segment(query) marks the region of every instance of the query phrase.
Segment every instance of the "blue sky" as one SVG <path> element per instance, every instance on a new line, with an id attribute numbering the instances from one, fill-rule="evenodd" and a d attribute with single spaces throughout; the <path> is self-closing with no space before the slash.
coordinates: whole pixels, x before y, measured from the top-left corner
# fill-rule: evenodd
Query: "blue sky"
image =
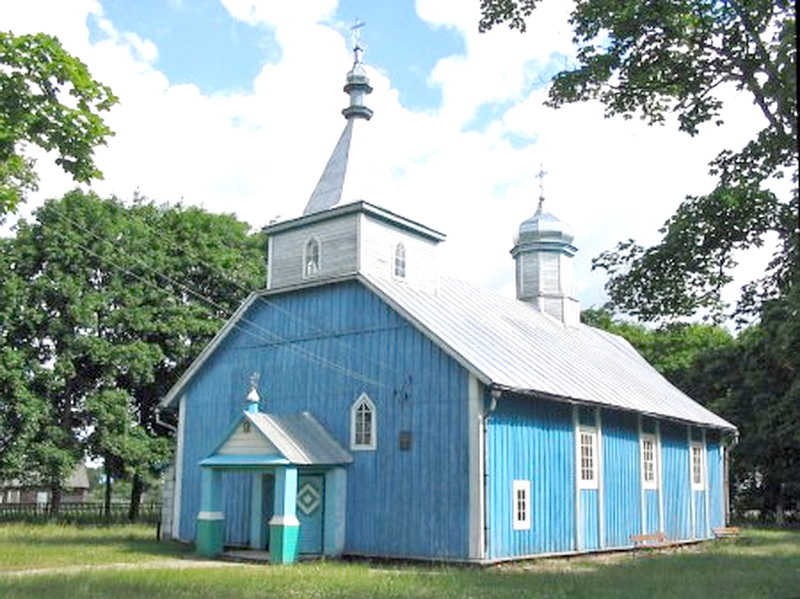
<path id="1" fill-rule="evenodd" d="M 536 174 L 543 163 L 548 174 L 544 184 L 548 209 L 575 229 L 577 293 L 584 307 L 603 303 L 603 274 L 590 271 L 591 258 L 631 237 L 648 244 L 685 195 L 710 191 L 707 163 L 724 147 L 739 148 L 762 123 L 747 98 L 730 94 L 726 127 L 704 129 L 696 139 L 677 132 L 675 124 L 649 128 L 637 120 L 604 119 L 602 107 L 589 103 L 554 110 L 542 106 L 553 72 L 574 59 L 568 19 L 571 3 L 562 0 L 541 2 L 524 35 L 500 27 L 484 35 L 477 32 L 479 0 L 302 0 L 4 0 L 0 5 L 0 22 L 16 33 L 42 31 L 57 35 L 68 50 L 83 59 L 96 78 L 111 86 L 122 101 L 107 118 L 116 135 L 96 156 L 106 179 L 93 185 L 98 192 L 128 198 L 136 190 L 159 201 L 193 203 L 213 211 L 232 212 L 255 227 L 300 214 L 344 124 L 340 111 L 348 101 L 341 89 L 352 61 L 350 27 L 358 17 L 366 22 L 362 35 L 368 73 L 375 90 L 368 100 L 376 115 L 370 122 L 377 162 L 394 173 L 400 193 L 399 205 L 385 206 L 448 234 L 440 262 L 448 274 L 513 295 L 512 237 L 520 222 L 534 213 L 539 192 Z M 52 164 L 51 157 L 40 156 L 41 191 L 29 198 L 25 211 L 75 185 Z"/>

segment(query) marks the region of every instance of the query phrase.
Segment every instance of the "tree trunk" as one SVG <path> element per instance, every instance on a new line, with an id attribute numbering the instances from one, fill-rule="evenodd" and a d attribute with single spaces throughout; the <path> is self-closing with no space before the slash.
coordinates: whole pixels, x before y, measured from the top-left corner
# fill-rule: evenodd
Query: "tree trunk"
<path id="1" fill-rule="evenodd" d="M 138 517 L 141 500 L 141 496 L 144 490 L 144 484 L 140 475 L 137 473 L 133 475 L 129 509 L 128 517 L 130 521 L 135 521 Z"/>
<path id="2" fill-rule="evenodd" d="M 49 518 L 56 518 L 59 514 L 62 494 L 61 481 L 56 479 L 51 481 L 50 488 Z"/>
<path id="3" fill-rule="evenodd" d="M 112 488 L 112 478 L 110 469 L 107 464 L 107 458 L 104 465 L 105 479 L 104 499 L 103 514 L 105 519 L 109 520 L 111 516 Z"/>

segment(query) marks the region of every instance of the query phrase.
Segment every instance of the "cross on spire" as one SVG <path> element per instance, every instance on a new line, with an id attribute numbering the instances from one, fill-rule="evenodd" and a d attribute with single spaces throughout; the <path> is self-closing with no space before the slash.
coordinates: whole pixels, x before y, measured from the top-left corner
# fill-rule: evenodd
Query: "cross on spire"
<path id="1" fill-rule="evenodd" d="M 363 49 L 360 44 L 361 40 L 361 29 L 367 24 L 358 18 L 356 18 L 354 24 L 350 27 L 351 33 L 351 37 L 355 59 L 355 63 L 361 63 L 361 57 L 363 53 Z"/>

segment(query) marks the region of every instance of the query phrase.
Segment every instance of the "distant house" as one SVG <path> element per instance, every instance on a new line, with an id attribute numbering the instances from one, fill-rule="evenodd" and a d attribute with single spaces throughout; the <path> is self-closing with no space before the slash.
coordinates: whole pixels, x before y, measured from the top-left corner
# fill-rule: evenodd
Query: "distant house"
<path id="1" fill-rule="evenodd" d="M 36 481 L 24 483 L 18 480 L 0 481 L 0 503 L 4 504 L 11 503 L 30 503 L 49 504 L 51 492 L 48 485 Z M 64 483 L 61 502 L 81 502 L 85 501 L 90 488 L 87 470 L 84 464 L 80 463 Z"/>
<path id="2" fill-rule="evenodd" d="M 570 228 L 547 212 L 541 200 L 535 214 L 521 224 L 511 254 L 516 262 L 517 298 L 506 298 L 446 276 L 437 264 L 437 248 L 445 235 L 384 208 L 364 184 L 366 153 L 356 150 L 372 113 L 362 103 L 371 89 L 358 56 L 344 88 L 350 96 L 345 128 L 301 218 L 269 225 L 267 288 L 250 296 L 162 401 L 161 408 L 179 413 L 174 481 L 167 485 L 173 537 L 196 542 L 200 553 L 216 556 L 227 544 L 269 550 L 273 562 L 291 562 L 299 555 L 356 555 L 488 563 L 507 559 L 632 548 L 632 535 L 659 532 L 678 542 L 712 538 L 712 528 L 726 522 L 727 446 L 736 428 L 673 387 L 622 338 L 580 323 L 572 276 L 573 238 Z"/>

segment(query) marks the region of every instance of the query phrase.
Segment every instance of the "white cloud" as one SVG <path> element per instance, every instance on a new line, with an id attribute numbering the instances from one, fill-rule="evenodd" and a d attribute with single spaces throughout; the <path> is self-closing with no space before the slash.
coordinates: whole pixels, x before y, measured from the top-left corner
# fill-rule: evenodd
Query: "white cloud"
<path id="1" fill-rule="evenodd" d="M 506 30 L 504 26 L 482 35 L 477 33 L 477 2 L 417 0 L 419 15 L 430 25 L 454 30 L 465 39 L 464 54 L 442 57 L 429 76 L 442 90 L 443 102 L 438 112 L 413 112 L 401 107 L 391 81 L 376 68 L 367 69 L 375 90 L 368 102 L 375 111 L 373 137 L 385 142 L 382 152 L 398 174 L 402 206 L 386 206 L 448 233 L 442 262 L 452 275 L 513 293 L 512 236 L 519 223 L 534 212 L 539 191 L 535 176 L 541 162 L 548 172 L 544 187 L 550 211 L 571 224 L 576 232 L 578 288 L 584 304 L 599 303 L 602 276 L 588 273 L 590 258 L 631 236 L 648 243 L 685 194 L 708 191 L 707 162 L 725 145 L 736 147 L 756 125 L 741 127 L 754 111 L 741 98 L 729 108 L 732 126 L 691 138 L 671 126 L 648 128 L 636 121 L 606 120 L 597 104 L 579 104 L 556 111 L 542 106 L 544 91 L 536 84 L 553 53 L 570 56 L 569 3 L 541 3 L 526 35 Z M 122 101 L 107 118 L 117 135 L 97 155 L 107 179 L 94 185 L 99 192 L 129 197 L 134 189 L 161 201 L 196 203 L 214 211 L 233 212 L 257 227 L 277 216 L 290 217 L 300 214 L 345 122 L 338 113 L 348 101 L 341 88 L 352 61 L 344 27 L 332 22 L 336 1 L 260 2 L 253 0 L 223 0 L 234 18 L 270 29 L 281 48 L 277 62 L 264 65 L 248 93 L 205 95 L 194 85 L 172 85 L 157 67 L 158 47 L 152 42 L 107 20 L 96 0 L 21 0 L 0 5 L 0 21 L 15 32 L 41 30 L 59 35 L 67 49 L 84 59 L 97 79 L 109 84 Z M 67 178 L 42 161 L 42 193 L 30 200 L 32 205 L 71 187 Z M 499 117 L 482 131 L 465 130 L 477 111 L 487 103 L 504 108 Z M 87 18 L 95 19 L 105 34 L 104 40 L 90 42 Z M 537 142 L 516 150 L 510 136 Z"/>

